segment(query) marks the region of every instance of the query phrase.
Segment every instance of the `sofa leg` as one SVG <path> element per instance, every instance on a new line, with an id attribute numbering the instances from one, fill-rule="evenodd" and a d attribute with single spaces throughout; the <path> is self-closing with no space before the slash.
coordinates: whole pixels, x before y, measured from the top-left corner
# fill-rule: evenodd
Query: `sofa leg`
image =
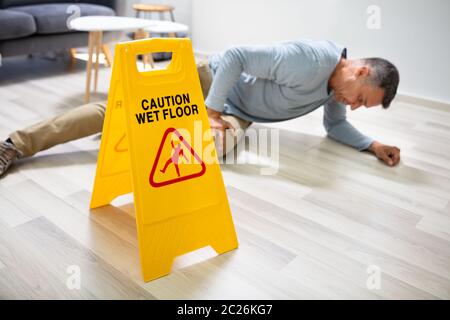
<path id="1" fill-rule="evenodd" d="M 69 50 L 71 59 L 70 60 L 69 67 L 69 71 L 72 71 L 73 70 L 76 63 L 76 49 L 74 48 L 72 48 Z"/>

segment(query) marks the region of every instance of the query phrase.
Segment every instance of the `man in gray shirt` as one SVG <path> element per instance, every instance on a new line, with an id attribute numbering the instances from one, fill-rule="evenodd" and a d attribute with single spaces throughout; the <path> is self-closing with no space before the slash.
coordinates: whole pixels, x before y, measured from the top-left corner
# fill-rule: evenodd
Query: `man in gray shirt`
<path id="1" fill-rule="evenodd" d="M 384 59 L 376 58 L 350 60 L 346 59 L 346 49 L 328 41 L 301 40 L 269 46 L 236 47 L 211 57 L 208 64 L 199 64 L 198 69 L 206 106 L 211 127 L 218 135 L 216 146 L 219 155 L 224 155 L 232 149 L 239 139 L 235 132 L 241 132 L 253 122 L 273 122 L 286 120 L 302 116 L 324 105 L 324 118 L 323 123 L 329 137 L 358 149 L 370 151 L 390 166 L 396 165 L 400 159 L 400 150 L 396 147 L 382 144 L 364 135 L 354 128 L 346 119 L 346 104 L 354 110 L 362 106 L 371 107 L 379 105 L 388 108 L 396 93 L 399 81 L 399 74 L 394 65 Z M 4 174 L 15 159 L 29 156 L 58 144 L 84 137 L 101 131 L 107 102 L 84 105 L 52 118 L 11 133 L 8 139 L 0 143 L 0 176 Z"/>
<path id="2" fill-rule="evenodd" d="M 387 109 L 396 93 L 399 81 L 399 74 L 395 66 L 383 59 L 377 58 L 350 60 L 346 59 L 346 49 L 328 41 L 318 41 L 302 40 L 261 47 L 235 47 L 212 57 L 209 64 L 214 75 L 212 85 L 205 102 L 212 127 L 220 130 L 236 127 L 222 118 L 224 114 L 234 115 L 246 121 L 244 127 L 253 122 L 272 122 L 286 120 L 302 116 L 324 105 L 323 124 L 329 137 L 360 150 L 369 150 L 391 166 L 397 164 L 400 158 L 399 148 L 384 145 L 360 133 L 346 119 L 346 104 L 354 110 L 362 106 L 371 107 L 381 105 Z"/>

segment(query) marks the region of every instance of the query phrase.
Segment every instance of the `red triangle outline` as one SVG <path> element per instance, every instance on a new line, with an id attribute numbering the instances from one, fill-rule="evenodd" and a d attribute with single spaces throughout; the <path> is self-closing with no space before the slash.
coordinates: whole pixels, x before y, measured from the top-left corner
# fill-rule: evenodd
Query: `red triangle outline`
<path id="1" fill-rule="evenodd" d="M 205 163 L 203 161 L 197 154 L 194 150 L 186 141 L 176 129 L 171 127 L 166 130 L 164 134 L 157 153 L 151 172 L 149 178 L 149 182 L 151 186 L 156 187 L 160 187 L 164 186 L 178 182 L 194 178 L 201 176 L 205 173 L 206 169 Z M 202 168 L 200 172 L 192 174 L 161 182 L 154 182 L 154 175 L 157 168 L 162 150 L 167 137 L 169 133 L 175 133 L 179 139 L 181 137 L 180 141 L 182 142 L 198 162 L 201 164 Z"/>

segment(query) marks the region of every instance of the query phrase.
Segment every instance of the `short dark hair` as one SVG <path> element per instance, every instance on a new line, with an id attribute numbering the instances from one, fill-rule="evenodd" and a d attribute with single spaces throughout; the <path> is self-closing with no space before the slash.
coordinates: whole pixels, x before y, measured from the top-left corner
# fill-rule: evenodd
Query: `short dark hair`
<path id="1" fill-rule="evenodd" d="M 363 63 L 370 66 L 369 81 L 373 84 L 384 90 L 384 95 L 382 105 L 385 109 L 389 107 L 396 94 L 399 82 L 399 73 L 396 67 L 390 62 L 384 59 L 380 58 L 363 58 Z"/>

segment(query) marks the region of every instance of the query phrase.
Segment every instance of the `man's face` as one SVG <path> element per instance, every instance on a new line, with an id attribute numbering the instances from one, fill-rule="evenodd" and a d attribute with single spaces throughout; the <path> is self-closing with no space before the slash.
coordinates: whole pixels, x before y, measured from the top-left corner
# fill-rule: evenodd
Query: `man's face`
<path id="1" fill-rule="evenodd" d="M 371 107 L 380 105 L 382 102 L 384 94 L 384 90 L 371 84 L 367 79 L 369 71 L 368 67 L 360 67 L 348 71 L 343 76 L 339 85 L 335 89 L 335 97 L 338 102 L 350 105 L 352 111 L 362 106 Z"/>

